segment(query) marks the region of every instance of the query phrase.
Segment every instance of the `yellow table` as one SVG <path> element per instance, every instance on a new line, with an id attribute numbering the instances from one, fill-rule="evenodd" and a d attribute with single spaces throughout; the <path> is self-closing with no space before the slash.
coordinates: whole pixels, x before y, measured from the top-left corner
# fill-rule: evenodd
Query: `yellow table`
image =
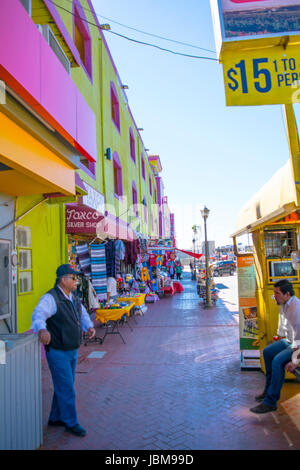
<path id="1" fill-rule="evenodd" d="M 119 302 L 123 302 L 121 301 L 128 302 L 133 302 L 134 304 L 134 309 L 135 311 L 139 311 L 142 316 L 143 314 L 143 310 L 142 312 L 141 306 L 144 305 L 145 301 L 146 294 L 141 294 L 143 293 L 139 294 L 140 295 L 129 297 L 131 296 L 125 297 L 118 297 L 117 300 Z M 133 316 L 135 322 L 137 325 L 137 321 L 135 316 Z M 133 312 L 134 311 L 130 312 L 133 313 Z"/>
<path id="2" fill-rule="evenodd" d="M 121 301 L 128 302 L 133 302 L 136 307 L 139 307 L 145 303 L 145 300 L 146 294 L 139 294 L 138 296 L 134 296 L 130 297 L 131 296 L 125 297 L 118 297 L 117 300 L 119 302 L 123 302 Z"/>
<path id="3" fill-rule="evenodd" d="M 102 323 L 106 324 L 106 330 L 103 338 L 101 339 L 103 344 L 105 337 L 109 334 L 119 334 L 125 345 L 125 342 L 119 330 L 119 323 L 121 319 L 125 313 L 129 318 L 131 309 L 134 307 L 134 303 L 131 302 L 126 306 L 114 309 L 100 309 L 96 310 L 95 315 L 95 319 Z M 112 331 L 108 332 L 108 322 L 112 322 L 113 326 Z"/>

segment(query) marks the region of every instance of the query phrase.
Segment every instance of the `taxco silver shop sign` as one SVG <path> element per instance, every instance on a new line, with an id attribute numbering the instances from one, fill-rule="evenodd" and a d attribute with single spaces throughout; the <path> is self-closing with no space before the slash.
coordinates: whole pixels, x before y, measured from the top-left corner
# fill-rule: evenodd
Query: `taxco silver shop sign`
<path id="1" fill-rule="evenodd" d="M 104 215 L 95 210 L 88 207 L 75 205 L 66 205 L 66 233 L 74 233 L 72 234 L 81 233 L 96 233 L 98 224 L 104 217 Z"/>

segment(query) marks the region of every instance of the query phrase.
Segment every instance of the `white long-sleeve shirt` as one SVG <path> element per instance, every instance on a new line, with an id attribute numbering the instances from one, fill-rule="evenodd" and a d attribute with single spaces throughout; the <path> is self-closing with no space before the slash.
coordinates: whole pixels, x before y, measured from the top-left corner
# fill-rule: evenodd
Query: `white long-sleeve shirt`
<path id="1" fill-rule="evenodd" d="M 51 294 L 45 293 L 41 298 L 38 304 L 35 308 L 33 312 L 32 319 L 32 323 L 31 327 L 36 334 L 39 330 L 47 328 L 46 324 L 46 320 L 57 313 L 57 306 L 54 298 Z M 81 324 L 83 331 L 87 332 L 89 328 L 94 327 L 94 326 L 87 311 L 81 303 L 82 311 L 81 320 Z M 58 287 L 67 299 L 72 301 L 72 292 L 69 297 L 59 286 Z"/>
<path id="2" fill-rule="evenodd" d="M 279 320 L 277 334 L 280 336 L 286 337 L 289 342 L 290 342 L 292 347 L 295 348 L 300 347 L 300 300 L 296 296 L 292 296 L 286 304 L 280 305 L 279 310 Z M 298 345 L 296 341 L 299 341 Z"/>

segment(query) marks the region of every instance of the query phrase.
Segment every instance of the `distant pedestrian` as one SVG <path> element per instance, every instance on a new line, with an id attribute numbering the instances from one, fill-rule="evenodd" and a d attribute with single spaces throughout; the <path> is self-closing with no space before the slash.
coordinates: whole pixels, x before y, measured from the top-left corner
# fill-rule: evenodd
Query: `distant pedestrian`
<path id="1" fill-rule="evenodd" d="M 88 333 L 91 340 L 95 335 L 94 326 L 85 308 L 82 304 L 78 296 L 74 293 L 77 288 L 79 272 L 75 271 L 69 264 L 62 264 L 56 271 L 57 279 L 54 287 L 42 296 L 32 315 L 32 328 L 38 335 L 41 342 L 45 347 L 47 361 L 51 372 L 54 389 L 51 411 L 49 416 L 48 425 L 53 426 L 65 426 L 66 431 L 78 436 L 85 436 L 86 430 L 78 424 L 75 402 L 75 391 L 74 387 L 75 371 L 78 355 L 78 351 L 81 341 L 82 329 Z"/>
<path id="2" fill-rule="evenodd" d="M 191 277 L 192 281 L 194 278 L 194 271 L 193 273 L 194 269 L 193 264 L 194 263 L 190 262 Z"/>
<path id="3" fill-rule="evenodd" d="M 180 263 L 176 265 L 176 274 L 177 280 L 181 280 L 182 268 L 181 264 Z"/>
<path id="4" fill-rule="evenodd" d="M 171 279 L 174 279 L 175 273 L 174 267 L 172 263 L 169 268 L 169 272 Z"/>

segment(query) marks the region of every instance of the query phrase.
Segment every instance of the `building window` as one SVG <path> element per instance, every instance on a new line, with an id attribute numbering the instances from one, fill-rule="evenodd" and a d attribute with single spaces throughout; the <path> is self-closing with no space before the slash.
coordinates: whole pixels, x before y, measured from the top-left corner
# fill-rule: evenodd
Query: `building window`
<path id="1" fill-rule="evenodd" d="M 18 277 L 18 291 L 20 294 L 30 292 L 33 290 L 32 273 L 32 259 L 31 236 L 31 231 L 30 227 L 18 226 L 16 229 L 16 238 L 18 257 L 19 262 Z"/>
<path id="2" fill-rule="evenodd" d="M 138 217 L 138 208 L 137 204 L 138 204 L 137 190 L 135 182 L 133 180 L 132 187 L 132 195 L 133 209 L 136 217 Z"/>
<path id="3" fill-rule="evenodd" d="M 149 175 L 149 190 L 151 197 L 152 195 L 152 184 L 151 175 Z"/>
<path id="4" fill-rule="evenodd" d="M 94 179 L 95 179 L 96 175 L 96 166 L 95 162 L 91 162 L 86 159 L 87 158 L 82 157 L 82 159 L 80 159 L 80 169 L 82 170 L 88 175 Z"/>
<path id="5" fill-rule="evenodd" d="M 123 195 L 122 174 L 122 168 L 120 160 L 118 155 L 115 151 L 113 158 L 113 168 L 114 188 L 114 195 L 118 197 Z"/>
<path id="6" fill-rule="evenodd" d="M 129 131 L 130 150 L 131 159 L 132 159 L 135 164 L 136 162 L 135 146 L 135 142 L 134 135 L 131 127 Z"/>
<path id="7" fill-rule="evenodd" d="M 88 24 L 86 20 L 84 11 L 79 1 L 80 0 L 74 0 L 73 7 L 73 16 L 74 20 L 73 29 L 73 36 L 76 47 L 78 51 L 84 68 L 90 78 L 92 78 L 92 55 L 91 38 L 88 27 Z"/>
<path id="8" fill-rule="evenodd" d="M 265 231 L 264 236 L 265 254 L 267 258 L 290 258 L 292 252 L 297 250 L 297 234 L 294 228 L 289 229 L 277 229 Z"/>
<path id="9" fill-rule="evenodd" d="M 142 176 L 145 181 L 145 162 L 143 152 L 141 155 L 141 166 Z"/>
<path id="10" fill-rule="evenodd" d="M 119 101 L 117 91 L 115 86 L 113 82 L 112 81 L 110 86 L 111 98 L 111 113 L 112 119 L 119 133 L 120 133 L 120 116 Z"/>

